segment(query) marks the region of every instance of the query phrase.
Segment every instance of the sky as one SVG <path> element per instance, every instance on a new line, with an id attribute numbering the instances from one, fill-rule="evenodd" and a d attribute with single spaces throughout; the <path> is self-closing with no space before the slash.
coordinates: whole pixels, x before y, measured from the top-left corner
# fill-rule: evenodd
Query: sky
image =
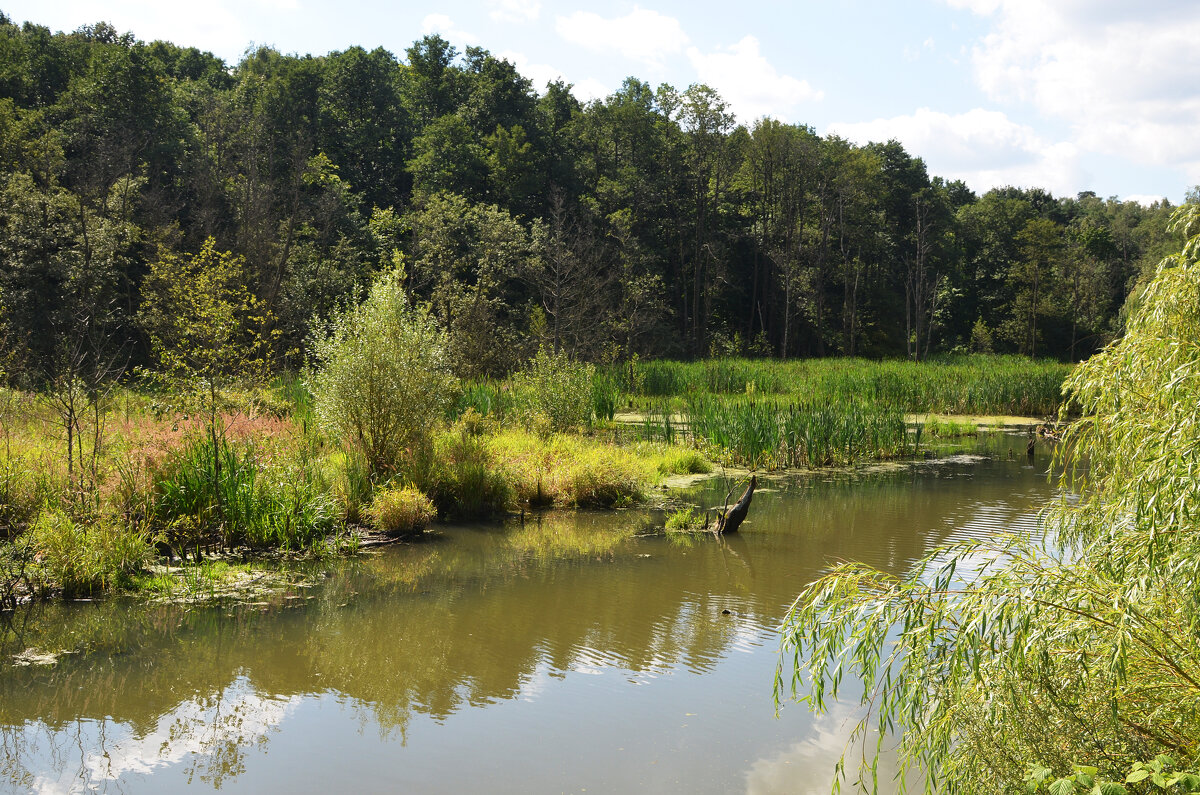
<path id="1" fill-rule="evenodd" d="M 563 78 L 583 101 L 606 97 L 628 76 L 681 88 L 700 82 L 717 89 L 743 124 L 768 116 L 862 143 L 897 139 L 935 175 L 964 181 L 977 192 L 1004 185 L 1045 188 L 1060 196 L 1092 191 L 1100 196 L 1147 202 L 1164 197 L 1177 204 L 1200 179 L 1200 12 L 1197 0 L 822 0 L 575 2 L 532 0 L 220 0 L 0 0 L 0 9 L 16 22 L 30 21 L 64 32 L 103 20 L 144 40 L 162 39 L 211 51 L 233 66 L 249 46 L 268 45 L 286 53 L 319 55 L 353 46 L 383 47 L 403 59 L 405 49 L 426 34 L 437 32 L 459 48 L 475 44 L 513 62 L 541 91 L 548 80 Z"/>

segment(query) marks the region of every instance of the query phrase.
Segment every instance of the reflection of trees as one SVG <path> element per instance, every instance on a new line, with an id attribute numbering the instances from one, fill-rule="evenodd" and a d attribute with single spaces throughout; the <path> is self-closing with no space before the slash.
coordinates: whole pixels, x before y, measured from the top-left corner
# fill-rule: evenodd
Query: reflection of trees
<path id="1" fill-rule="evenodd" d="M 130 774 L 143 774 L 182 763 L 187 780 L 199 779 L 215 788 L 244 771 L 246 750 L 263 746 L 296 701 L 264 697 L 242 676 L 211 694 L 186 698 L 145 728 L 103 717 L 93 720 L 78 719 L 55 726 L 39 719 L 21 726 L 0 726 L 0 769 L 7 781 L 26 790 L 39 792 L 104 791 L 111 787 L 119 789 L 119 781 Z"/>
<path id="2" fill-rule="evenodd" d="M 597 668 L 618 669 L 638 678 L 678 667 L 705 673 L 748 636 L 760 639 L 771 633 L 797 592 L 834 558 L 855 558 L 898 570 L 973 521 L 1006 530 L 1029 506 L 1013 500 L 1013 484 L 990 478 L 972 485 L 970 502 L 945 479 L 969 475 L 969 470 L 946 468 L 926 473 L 806 481 L 759 496 L 745 531 L 720 542 L 705 535 L 680 546 L 660 536 L 636 537 L 645 514 L 551 513 L 522 526 L 448 529 L 441 538 L 334 565 L 342 567 L 304 608 L 261 612 L 249 606 L 195 609 L 117 604 L 39 607 L 28 625 L 4 638 L 6 656 L 25 647 L 84 649 L 84 653 L 64 656 L 55 668 L 0 669 L 0 737 L 4 781 L 25 789 L 30 775 L 80 766 L 81 749 L 93 755 L 116 749 L 130 759 L 165 759 L 213 786 L 242 770 L 246 745 L 265 742 L 271 728 L 306 694 L 334 690 L 360 708 L 363 721 L 403 737 L 414 713 L 444 719 L 463 707 L 518 697 L 536 676 Z M 726 490 L 716 483 L 691 496 L 702 505 L 721 501 Z M 97 779 L 137 770 L 114 762 Z M 1026 500 L 1031 504 L 1046 495 L 1041 485 Z"/>

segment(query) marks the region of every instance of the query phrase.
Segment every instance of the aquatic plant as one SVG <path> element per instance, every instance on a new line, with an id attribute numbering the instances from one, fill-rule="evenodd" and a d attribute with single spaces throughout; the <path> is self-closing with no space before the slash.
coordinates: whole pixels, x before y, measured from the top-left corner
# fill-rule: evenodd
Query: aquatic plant
<path id="1" fill-rule="evenodd" d="M 896 406 L 908 413 L 995 414 L 1044 416 L 1055 413 L 1061 398 L 1061 387 L 1072 366 L 1048 360 L 1035 360 L 1019 356 L 967 355 L 941 357 L 918 363 L 903 361 L 873 361 L 858 359 L 758 360 L 724 359 L 692 362 L 642 361 L 606 370 L 627 394 L 661 404 L 663 398 L 683 398 L 703 394 L 728 396 L 779 396 L 823 402 L 855 400 Z"/>

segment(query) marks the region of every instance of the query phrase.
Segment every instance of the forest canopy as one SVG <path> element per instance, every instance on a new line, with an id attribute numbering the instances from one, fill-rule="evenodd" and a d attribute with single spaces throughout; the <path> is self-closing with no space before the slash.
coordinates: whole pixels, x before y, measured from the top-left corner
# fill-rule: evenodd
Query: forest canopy
<path id="1" fill-rule="evenodd" d="M 1124 298 L 1172 245 L 1165 228 L 1170 209 L 1094 196 L 1056 197 L 1038 188 L 1002 188 L 977 196 L 962 183 L 929 174 L 924 162 L 894 140 L 861 145 L 765 117 L 740 125 L 718 93 L 705 85 L 654 87 L 633 76 L 607 98 L 581 104 L 562 81 L 538 88 L 509 62 L 478 46 L 458 50 L 437 35 L 423 37 L 400 55 L 355 47 L 315 58 L 258 47 L 231 66 L 207 52 L 168 42 L 144 42 L 103 22 L 61 34 L 0 15 L 0 285 L 8 343 L 20 364 L 8 368 L 31 382 L 53 380 L 66 355 L 150 362 L 154 331 L 142 323 L 153 264 L 197 257 L 208 246 L 217 258 L 239 258 L 244 287 L 258 308 L 274 368 L 297 367 L 312 328 L 361 295 L 376 273 L 399 268 L 408 300 L 427 304 L 448 337 L 459 376 L 506 373 L 542 346 L 593 362 L 654 355 L 905 356 L 916 359 L 947 351 L 1017 352 L 1079 360 L 1097 350 L 1119 331 Z"/>

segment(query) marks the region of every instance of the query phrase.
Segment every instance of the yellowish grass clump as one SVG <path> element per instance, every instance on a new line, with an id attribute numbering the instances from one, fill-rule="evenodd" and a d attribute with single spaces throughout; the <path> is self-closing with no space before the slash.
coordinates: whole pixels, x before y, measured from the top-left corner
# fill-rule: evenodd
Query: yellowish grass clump
<path id="1" fill-rule="evenodd" d="M 410 486 L 386 486 L 376 490 L 367 511 L 371 524 L 379 531 L 392 536 L 418 533 L 424 530 L 437 515 L 432 501 L 418 489 Z"/>
<path id="2" fill-rule="evenodd" d="M 511 484 L 518 501 L 535 505 L 557 504 L 571 506 L 606 507 L 639 501 L 644 498 L 645 490 L 669 474 L 683 474 L 711 471 L 711 464 L 694 451 L 662 445 L 643 444 L 630 448 L 587 437 L 561 434 L 544 437 L 518 430 L 508 430 L 488 439 L 488 448 L 496 465 Z"/>

